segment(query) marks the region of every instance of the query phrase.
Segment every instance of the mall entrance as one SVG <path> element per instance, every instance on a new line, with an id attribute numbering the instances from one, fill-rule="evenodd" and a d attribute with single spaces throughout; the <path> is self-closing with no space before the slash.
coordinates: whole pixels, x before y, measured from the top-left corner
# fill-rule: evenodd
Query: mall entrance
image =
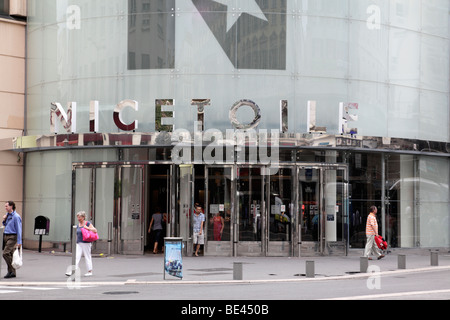
<path id="1" fill-rule="evenodd" d="M 148 231 L 152 215 L 158 211 L 164 214 L 164 219 L 162 237 L 167 234 L 170 223 L 169 219 L 173 205 L 171 196 L 173 183 L 172 165 L 161 163 L 130 164 L 116 163 L 82 163 L 73 165 L 72 174 L 72 202 L 73 224 L 76 224 L 75 213 L 79 211 L 86 211 L 88 220 L 92 221 L 98 231 L 100 239 L 94 243 L 93 252 L 127 254 L 143 254 L 147 250 L 152 251 L 155 239 L 153 233 Z M 158 248 L 162 248 L 163 241 L 159 241 Z"/>
<path id="2" fill-rule="evenodd" d="M 200 190 L 202 184 L 196 183 L 198 190 L 193 193 L 199 195 L 200 203 L 204 201 L 207 220 L 205 254 L 216 255 L 257 256 L 304 256 L 327 255 L 346 255 L 347 251 L 348 207 L 347 166 L 312 164 L 297 166 L 280 166 L 276 174 L 264 175 L 264 166 L 225 166 L 205 167 L 205 191 Z M 202 192 L 206 197 L 201 197 Z"/>
<path id="3" fill-rule="evenodd" d="M 99 232 L 100 238 L 94 245 L 94 252 L 126 254 L 141 254 L 152 251 L 155 239 L 153 232 L 147 232 L 153 213 L 160 211 L 164 215 L 163 236 L 183 237 L 185 254 L 190 256 L 193 252 L 192 233 L 193 207 L 198 203 L 203 209 L 204 217 L 205 244 L 201 247 L 201 254 L 217 256 L 287 256 L 346 255 L 348 245 L 348 171 L 346 165 L 305 164 L 282 165 L 268 176 L 265 166 L 231 165 L 176 165 L 168 163 L 85 163 L 73 164 L 72 213 L 84 210 Z"/>

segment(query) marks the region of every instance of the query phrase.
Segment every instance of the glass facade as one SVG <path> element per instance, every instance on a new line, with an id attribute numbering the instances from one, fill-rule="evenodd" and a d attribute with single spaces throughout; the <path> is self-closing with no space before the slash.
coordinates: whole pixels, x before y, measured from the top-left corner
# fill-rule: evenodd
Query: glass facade
<path id="1" fill-rule="evenodd" d="M 9 0 L 0 0 L 0 15 L 9 15 Z"/>
<path id="2" fill-rule="evenodd" d="M 396 137 L 449 142 L 449 17 L 449 0 L 402 0 L 366 1 L 356 0 L 230 1 L 228 6 L 219 1 L 196 0 L 158 1 L 136 0 L 82 1 L 29 0 L 28 64 L 28 134 L 50 133 L 48 118 L 51 102 L 59 102 L 65 107 L 67 102 L 77 101 L 77 131 L 89 133 L 89 102 L 99 100 L 99 132 L 115 132 L 119 130 L 111 119 L 115 107 L 121 100 L 132 99 L 139 103 L 139 111 L 127 110 L 122 113 L 125 122 L 138 120 L 140 132 L 155 132 L 155 101 L 159 99 L 175 99 L 174 126 L 192 131 L 197 114 L 191 104 L 192 99 L 211 99 L 211 104 L 205 108 L 205 129 L 232 129 L 228 114 L 234 103 L 243 99 L 253 100 L 261 109 L 260 129 L 279 129 L 279 100 L 289 101 L 289 132 L 309 132 L 305 122 L 308 101 L 317 101 L 317 125 L 327 128 L 327 133 L 338 134 L 338 107 L 340 102 L 359 102 L 357 132 L 363 136 Z M 242 122 L 252 119 L 252 112 L 243 107 L 238 114 Z"/>
<path id="3" fill-rule="evenodd" d="M 230 1 L 194 0 L 28 0 L 27 136 L 63 137 L 48 149 L 34 145 L 26 160 L 25 201 L 28 212 L 48 215 L 59 229 L 49 236 L 50 241 L 69 241 L 69 227 L 76 186 L 92 175 L 108 184 L 127 181 L 128 190 L 133 184 L 120 175 L 131 170 L 134 176 L 151 178 L 151 164 L 163 164 L 170 192 L 165 192 L 169 214 L 181 227 L 167 226 L 185 238 L 189 237 L 189 219 L 183 216 L 194 202 L 201 202 L 207 214 L 207 240 L 219 250 L 242 250 L 234 241 L 249 243 L 247 250 L 279 250 L 287 241 L 293 247 L 302 242 L 315 241 L 317 237 L 345 243 L 355 249 L 365 243 L 365 221 L 370 205 L 377 205 L 383 234 L 392 247 L 446 247 L 450 245 L 449 178 L 450 113 L 449 109 L 450 65 L 449 0 L 238 0 Z M 296 141 L 291 147 L 281 147 L 279 157 L 283 169 L 265 179 L 261 166 L 243 166 L 239 161 L 210 167 L 175 168 L 170 156 L 172 139 L 151 148 L 128 148 L 140 134 L 182 130 L 192 134 L 198 127 L 198 120 L 202 120 L 202 132 L 233 130 L 236 123 L 247 124 L 258 130 L 279 130 Z M 298 142 L 311 132 L 311 108 L 314 103 L 314 123 L 326 135 L 341 137 L 340 105 L 357 104 L 357 121 L 348 122 L 363 137 L 381 137 L 381 144 L 365 140 L 364 145 L 318 143 L 305 147 Z M 103 205 L 100 200 L 91 207 L 110 213 L 97 218 L 107 235 L 111 211 L 126 212 L 130 220 L 120 221 L 133 230 L 125 236 L 135 238 L 140 231 L 136 212 L 112 202 L 124 198 L 122 187 L 109 188 L 107 196 L 111 203 Z M 128 134 L 130 141 L 109 141 L 108 148 L 95 148 L 95 141 L 72 147 L 68 134 L 99 134 L 104 142 L 107 134 Z M 90 171 L 85 173 L 73 171 L 72 163 L 120 163 L 146 164 L 143 168 Z M 53 133 L 57 103 L 66 112 L 67 129 L 62 126 Z M 326 197 L 323 222 L 314 224 L 319 197 Z M 409 148 L 401 139 L 421 141 Z M 328 172 L 324 164 L 343 165 Z M 360 143 L 353 135 L 344 135 L 352 143 Z M 93 101 L 98 101 L 98 115 L 93 114 Z M 33 238 L 32 230 L 28 227 L 24 237 Z M 151 183 L 144 179 L 143 190 L 148 190 Z M 142 210 L 154 210 L 148 202 Z M 437 153 L 434 144 L 444 145 Z M 393 148 L 392 138 L 400 140 Z"/>

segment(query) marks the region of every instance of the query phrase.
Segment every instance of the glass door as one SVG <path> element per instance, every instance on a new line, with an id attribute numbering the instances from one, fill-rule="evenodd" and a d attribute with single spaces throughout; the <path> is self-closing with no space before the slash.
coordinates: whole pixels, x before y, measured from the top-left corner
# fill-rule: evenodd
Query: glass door
<path id="1" fill-rule="evenodd" d="M 348 227 L 348 204 L 347 171 L 346 167 L 340 166 L 319 166 L 315 167 L 300 167 L 298 175 L 299 217 L 300 247 L 300 256 L 328 255 L 345 255 L 347 251 L 347 234 L 345 231 Z"/>
<path id="2" fill-rule="evenodd" d="M 252 256 L 260 256 L 266 251 L 263 247 L 262 235 L 265 225 L 265 204 L 263 200 L 265 191 L 265 177 L 261 173 L 262 168 L 258 167 L 237 167 L 237 185 L 236 208 L 235 212 L 236 216 L 236 232 L 235 236 L 236 246 L 235 251 L 237 255 Z"/>
<path id="3" fill-rule="evenodd" d="M 231 215 L 233 202 L 232 195 L 235 189 L 233 174 L 233 167 L 206 167 L 206 204 L 205 208 L 206 220 L 206 254 L 217 255 L 223 255 L 228 256 L 232 251 L 232 217 Z"/>
<path id="4" fill-rule="evenodd" d="M 144 250 L 144 235 L 145 217 L 144 198 L 143 194 L 144 188 L 143 172 L 144 170 L 143 166 L 123 166 L 119 167 L 119 174 L 121 182 L 120 187 L 120 214 L 119 245 L 119 254 L 143 254 Z"/>
<path id="5" fill-rule="evenodd" d="M 266 234 L 268 240 L 267 255 L 272 256 L 292 256 L 293 250 L 292 243 L 294 220 L 294 190 L 295 186 L 293 184 L 295 175 L 295 171 L 290 167 L 280 167 L 276 174 L 268 176 L 267 179 L 270 185 L 267 189 L 269 193 L 265 198 L 269 200 L 267 204 L 268 212 Z"/>
<path id="6" fill-rule="evenodd" d="M 115 182 L 115 167 L 89 166 L 74 166 L 73 200 L 72 207 L 73 208 L 72 223 L 76 225 L 77 221 L 75 215 L 79 211 L 86 211 L 88 221 L 91 221 L 98 230 L 99 240 L 94 243 L 93 248 L 94 252 L 109 252 L 109 245 L 108 236 L 111 232 L 114 213 L 115 193 L 114 194 Z"/>

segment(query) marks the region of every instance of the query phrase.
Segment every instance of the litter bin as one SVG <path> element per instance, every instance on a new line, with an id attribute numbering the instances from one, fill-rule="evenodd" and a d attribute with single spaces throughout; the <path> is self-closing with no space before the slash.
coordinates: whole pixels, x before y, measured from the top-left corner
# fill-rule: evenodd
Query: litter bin
<path id="1" fill-rule="evenodd" d="M 35 235 L 39 235 L 39 252 L 41 252 L 42 242 L 42 236 L 45 235 L 49 235 L 50 221 L 48 217 L 42 216 L 38 216 L 35 218 L 34 233 Z"/>

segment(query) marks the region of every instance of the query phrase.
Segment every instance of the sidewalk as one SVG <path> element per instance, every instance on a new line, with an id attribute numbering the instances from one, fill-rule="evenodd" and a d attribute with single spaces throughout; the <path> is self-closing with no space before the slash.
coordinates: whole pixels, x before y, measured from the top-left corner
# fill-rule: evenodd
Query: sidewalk
<path id="1" fill-rule="evenodd" d="M 81 281 L 86 284 L 106 285 L 131 283 L 138 284 L 165 283 L 171 284 L 225 282 L 233 282 L 233 269 L 235 261 L 242 263 L 243 271 L 243 281 L 249 282 L 268 281 L 299 281 L 306 280 L 310 281 L 330 279 L 344 279 L 354 277 L 368 276 L 367 273 L 360 274 L 360 258 L 363 253 L 362 249 L 352 249 L 348 256 L 340 257 L 213 257 L 206 256 L 196 257 L 183 257 L 183 280 L 166 275 L 165 281 L 163 271 L 164 254 L 149 254 L 142 256 L 132 256 L 116 255 L 108 257 L 96 254 L 93 258 L 93 277 L 83 277 L 86 270 L 83 257 L 81 261 Z M 2 278 L 6 273 L 6 264 L 3 259 L 1 263 L 0 286 L 11 285 L 66 285 L 68 278 L 65 274 L 73 259 L 70 254 L 23 250 L 23 257 L 24 264 L 17 272 L 17 277 L 10 279 Z M 424 249 L 397 249 L 386 255 L 385 259 L 369 261 L 369 266 L 377 266 L 380 273 L 399 272 L 427 272 L 435 270 L 450 270 L 450 254 L 447 249 L 439 251 L 438 260 L 439 266 L 431 266 L 430 250 Z M 315 278 L 306 278 L 306 261 L 314 261 L 315 271 Z M 406 269 L 398 269 L 398 254 L 406 255 Z"/>

